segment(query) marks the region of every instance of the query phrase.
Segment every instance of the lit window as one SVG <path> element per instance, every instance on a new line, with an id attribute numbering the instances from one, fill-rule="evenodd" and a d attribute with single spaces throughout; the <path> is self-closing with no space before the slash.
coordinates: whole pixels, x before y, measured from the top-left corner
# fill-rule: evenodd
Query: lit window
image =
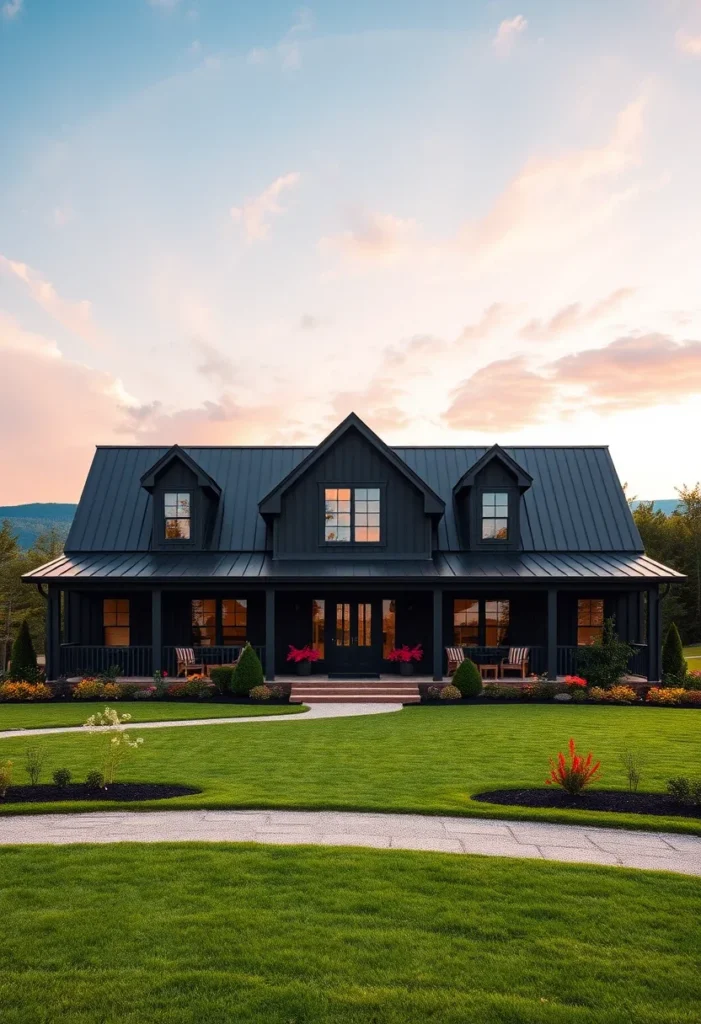
<path id="1" fill-rule="evenodd" d="M 325 599 L 319 599 L 312 602 L 312 648 L 318 652 L 321 659 L 325 657 Z"/>
<path id="2" fill-rule="evenodd" d="M 396 646 L 396 604 L 394 600 L 383 600 L 382 604 L 383 658 L 387 659 L 390 653 Z"/>
<path id="3" fill-rule="evenodd" d="M 169 540 L 189 540 L 191 536 L 191 496 L 189 492 L 166 492 L 164 498 L 165 538 Z"/>
<path id="4" fill-rule="evenodd" d="M 454 599 L 454 644 L 458 646 L 479 646 L 479 602 L 475 599 Z"/>
<path id="5" fill-rule="evenodd" d="M 510 615 L 510 606 L 508 600 L 486 600 L 485 605 L 485 646 L 496 647 L 501 645 L 505 642 L 508 630 Z"/>
<path id="6" fill-rule="evenodd" d="M 482 540 L 508 540 L 508 494 L 504 492 L 484 492 L 482 496 Z"/>
<path id="7" fill-rule="evenodd" d="M 603 638 L 604 618 L 604 600 L 599 598 L 579 599 L 577 613 L 577 645 L 590 645 Z"/>
<path id="8" fill-rule="evenodd" d="M 130 605 L 128 599 L 104 599 L 103 604 L 103 627 L 104 645 L 110 647 L 130 645 Z"/>
<path id="9" fill-rule="evenodd" d="M 191 618 L 193 642 L 193 646 L 212 646 L 216 644 L 216 600 L 212 599 L 201 600 L 196 599 L 191 601 Z"/>
<path id="10" fill-rule="evenodd" d="M 222 641 L 224 645 L 237 645 L 242 644 L 246 641 L 247 633 L 247 599 L 222 599 Z"/>
<path id="11" fill-rule="evenodd" d="M 325 493 L 325 528 L 324 537 L 326 542 L 351 542 L 351 488 L 326 488 Z"/>
<path id="12" fill-rule="evenodd" d="M 359 487 L 352 490 L 352 501 L 350 488 L 326 488 L 324 496 L 324 513 L 325 517 L 324 536 L 325 541 L 331 543 L 347 543 L 352 540 L 356 543 L 380 543 L 380 488 L 371 488 Z"/>

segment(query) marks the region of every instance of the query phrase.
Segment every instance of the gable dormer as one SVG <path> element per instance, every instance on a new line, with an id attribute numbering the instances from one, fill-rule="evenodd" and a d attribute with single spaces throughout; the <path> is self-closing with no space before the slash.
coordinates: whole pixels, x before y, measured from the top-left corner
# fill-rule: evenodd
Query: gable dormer
<path id="1" fill-rule="evenodd" d="M 494 445 L 463 475 L 453 489 L 456 514 L 462 545 L 469 550 L 513 551 L 520 548 L 520 516 L 522 495 L 532 485 L 532 478 L 500 445 Z"/>
<path id="2" fill-rule="evenodd" d="M 150 493 L 152 516 L 151 549 L 160 551 L 205 550 L 210 547 L 217 510 L 221 497 L 221 489 L 215 480 L 181 447 L 174 445 L 141 477 L 141 486 Z"/>
<path id="3" fill-rule="evenodd" d="M 259 502 L 260 513 L 272 529 L 274 558 L 288 558 L 430 558 L 432 551 L 433 524 L 444 512 L 444 502 L 424 481 L 355 414 L 351 414 Z"/>

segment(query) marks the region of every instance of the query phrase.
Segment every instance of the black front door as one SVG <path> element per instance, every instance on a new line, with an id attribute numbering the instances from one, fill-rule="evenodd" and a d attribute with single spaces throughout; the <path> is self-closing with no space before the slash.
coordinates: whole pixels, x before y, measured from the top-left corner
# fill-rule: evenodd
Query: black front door
<path id="1" fill-rule="evenodd" d="M 382 630 L 380 602 L 376 599 L 365 600 L 354 597 L 343 597 L 330 600 L 329 633 L 328 652 L 329 674 L 356 675 L 376 675 L 380 673 Z"/>

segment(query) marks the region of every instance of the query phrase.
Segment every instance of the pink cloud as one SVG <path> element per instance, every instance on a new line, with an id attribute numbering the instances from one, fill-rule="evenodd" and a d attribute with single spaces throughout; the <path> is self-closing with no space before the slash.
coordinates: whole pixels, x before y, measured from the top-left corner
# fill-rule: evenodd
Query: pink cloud
<path id="1" fill-rule="evenodd" d="M 480 369 L 453 391 L 450 404 L 443 416 L 444 421 L 453 429 L 487 430 L 502 431 L 506 429 L 518 429 L 543 419 L 553 394 L 554 384 L 545 377 L 528 369 L 525 359 L 520 356 L 493 362 Z"/>
<path id="2" fill-rule="evenodd" d="M 514 48 L 517 38 L 526 31 L 528 24 L 526 18 L 519 14 L 512 18 L 502 20 L 493 41 L 493 46 L 496 53 L 500 56 L 508 56 Z"/>
<path id="3" fill-rule="evenodd" d="M 61 297 L 52 283 L 43 278 L 41 274 L 23 262 L 11 260 L 0 254 L 0 270 L 23 284 L 33 300 L 39 305 L 54 319 L 64 327 L 90 344 L 99 347 L 104 344 L 104 337 L 93 321 L 91 304 L 87 299 L 72 303 Z"/>
<path id="4" fill-rule="evenodd" d="M 635 288 L 624 287 L 616 290 L 603 299 L 586 309 L 578 302 L 570 304 L 560 309 L 547 321 L 534 318 L 524 325 L 519 332 L 520 336 L 529 339 L 548 339 L 555 338 L 599 322 L 618 310 L 628 298 L 635 294 Z"/>
<path id="5" fill-rule="evenodd" d="M 682 30 L 677 32 L 675 39 L 677 49 L 681 52 L 694 57 L 701 57 L 701 34 L 692 35 Z"/>
<path id="6" fill-rule="evenodd" d="M 246 199 L 240 207 L 231 207 L 230 214 L 233 221 L 242 225 L 244 236 L 248 243 L 265 240 L 270 236 L 270 229 L 269 218 L 284 212 L 284 208 L 280 205 L 279 199 L 282 193 L 298 184 L 301 176 L 298 172 L 292 172 L 277 178 L 257 196 Z"/>
<path id="7" fill-rule="evenodd" d="M 415 221 L 377 212 L 361 214 L 351 229 L 334 236 L 326 236 L 320 240 L 319 245 L 322 252 L 338 253 L 349 262 L 361 264 L 392 265 L 409 256 L 417 249 L 418 244 Z"/>

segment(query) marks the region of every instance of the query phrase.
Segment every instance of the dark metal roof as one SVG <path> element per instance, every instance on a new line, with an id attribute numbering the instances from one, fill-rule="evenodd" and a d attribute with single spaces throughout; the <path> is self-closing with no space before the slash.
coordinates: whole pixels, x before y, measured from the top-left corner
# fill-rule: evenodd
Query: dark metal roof
<path id="1" fill-rule="evenodd" d="M 642 552 L 643 546 L 629 510 L 608 450 L 601 447 L 511 448 L 504 449 L 534 480 L 522 498 L 521 547 L 524 552 Z M 150 544 L 149 494 L 140 486 L 141 477 L 170 450 L 165 447 L 103 447 L 97 449 L 66 545 L 66 552 L 148 552 Z M 222 495 L 215 533 L 215 546 L 219 552 L 265 551 L 266 528 L 257 503 L 315 449 L 307 447 L 190 447 L 183 449 L 221 486 Z M 453 486 L 489 450 L 484 447 L 396 447 L 392 451 L 445 502 L 445 513 L 438 522 L 439 549 L 454 552 L 461 550 L 454 509 Z"/>
<path id="2" fill-rule="evenodd" d="M 516 581 L 577 580 L 663 581 L 684 578 L 679 574 L 642 554 L 630 553 L 572 553 L 564 555 L 553 553 L 445 553 L 426 560 L 395 559 L 358 561 L 349 559 L 274 560 L 264 553 L 200 553 L 178 554 L 148 552 L 125 554 L 67 554 L 27 574 L 24 579 L 28 581 L 56 580 L 66 583 L 71 581 L 156 582 L 244 580 L 248 582 L 322 580 L 335 581 L 372 580 L 428 581 Z"/>

